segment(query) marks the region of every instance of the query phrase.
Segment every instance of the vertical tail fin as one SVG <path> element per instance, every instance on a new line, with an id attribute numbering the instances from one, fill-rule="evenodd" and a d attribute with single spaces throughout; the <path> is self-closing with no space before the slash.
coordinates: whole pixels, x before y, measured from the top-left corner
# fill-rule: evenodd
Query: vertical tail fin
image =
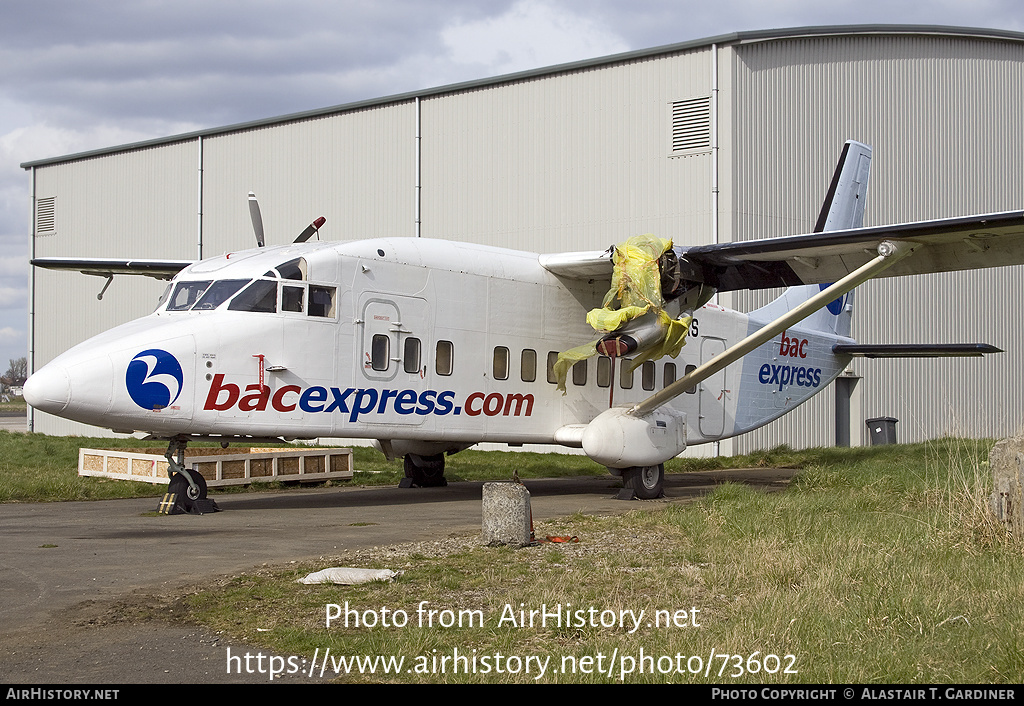
<path id="1" fill-rule="evenodd" d="M 859 228 L 863 226 L 865 198 L 871 160 L 871 148 L 861 143 L 850 140 L 845 144 L 820 213 L 814 228 L 814 232 Z"/>
<path id="2" fill-rule="evenodd" d="M 845 144 L 816 223 L 814 233 L 863 227 L 865 200 L 871 162 L 871 147 L 850 139 Z M 850 336 L 851 324 L 853 291 L 806 318 L 802 325 L 808 328 L 829 332 L 843 336 Z M 826 288 L 828 284 L 791 287 L 776 300 L 751 314 L 759 318 L 775 319 Z"/>

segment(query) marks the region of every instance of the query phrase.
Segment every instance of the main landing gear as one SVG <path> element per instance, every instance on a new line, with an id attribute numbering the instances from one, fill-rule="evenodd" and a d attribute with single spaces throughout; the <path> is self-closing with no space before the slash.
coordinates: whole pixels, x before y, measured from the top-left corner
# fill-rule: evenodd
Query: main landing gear
<path id="1" fill-rule="evenodd" d="M 655 499 L 663 496 L 664 474 L 664 464 L 648 466 L 638 466 L 621 469 L 621 473 L 623 481 L 623 491 L 619 494 L 619 499 Z"/>
<path id="2" fill-rule="evenodd" d="M 404 468 L 405 476 L 399 487 L 442 487 L 448 485 L 444 476 L 445 458 L 443 453 L 429 456 L 423 456 L 418 454 L 408 453 L 404 456 Z"/>
<path id="3" fill-rule="evenodd" d="M 197 471 L 184 467 L 184 454 L 188 439 L 181 437 L 171 438 L 165 457 L 168 462 L 168 474 L 170 478 L 168 490 L 160 504 L 158 511 L 162 514 L 202 514 L 221 511 L 214 500 L 207 499 L 207 484 L 205 478 Z"/>

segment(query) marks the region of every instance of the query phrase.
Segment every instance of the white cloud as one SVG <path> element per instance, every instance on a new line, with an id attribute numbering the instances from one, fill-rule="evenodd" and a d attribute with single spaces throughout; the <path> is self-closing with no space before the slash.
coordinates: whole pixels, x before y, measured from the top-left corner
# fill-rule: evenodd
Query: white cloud
<path id="1" fill-rule="evenodd" d="M 480 65 L 486 67 L 481 77 L 524 70 L 627 51 L 631 48 L 622 39 L 599 22 L 565 8 L 543 3 L 539 0 L 520 0 L 501 16 L 468 21 L 458 21 L 442 29 L 441 36 L 450 53 L 450 59 L 458 64 Z"/>
<path id="2" fill-rule="evenodd" d="M 0 309 L 10 309 L 25 308 L 27 301 L 27 288 L 0 287 Z"/>
<path id="3" fill-rule="evenodd" d="M 2 327 L 0 330 L 0 342 L 7 344 L 18 342 L 24 340 L 25 336 L 25 331 L 17 330 L 11 327 Z"/>
<path id="4" fill-rule="evenodd" d="M 27 259 L 23 257 L 4 256 L 0 258 L 0 278 L 16 278 L 27 279 Z"/>

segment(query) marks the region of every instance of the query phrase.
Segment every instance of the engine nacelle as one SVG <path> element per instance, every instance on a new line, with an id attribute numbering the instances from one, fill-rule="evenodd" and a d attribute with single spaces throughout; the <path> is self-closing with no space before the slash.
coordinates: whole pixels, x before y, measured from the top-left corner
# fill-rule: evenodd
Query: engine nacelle
<path id="1" fill-rule="evenodd" d="M 658 465 L 676 456 L 686 448 L 686 415 L 668 407 L 664 407 L 641 417 L 629 414 L 627 408 L 611 408 L 602 413 L 589 423 L 582 436 L 583 451 L 594 461 L 610 468 L 623 468 Z"/>
<path id="2" fill-rule="evenodd" d="M 660 322 L 656 313 L 647 313 L 621 326 L 618 330 L 603 337 L 597 344 L 597 350 L 599 354 L 615 357 L 621 357 L 633 354 L 639 350 L 645 350 L 659 344 L 665 337 L 666 326 Z"/>

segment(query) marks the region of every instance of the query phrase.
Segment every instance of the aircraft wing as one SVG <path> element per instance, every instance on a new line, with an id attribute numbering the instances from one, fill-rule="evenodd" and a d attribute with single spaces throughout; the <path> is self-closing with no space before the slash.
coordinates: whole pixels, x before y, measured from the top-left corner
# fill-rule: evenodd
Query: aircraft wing
<path id="1" fill-rule="evenodd" d="M 681 260 L 689 264 L 693 270 L 683 276 L 714 286 L 720 291 L 828 283 L 836 281 L 875 257 L 877 246 L 882 240 L 920 244 L 913 256 L 902 260 L 882 273 L 880 277 L 888 277 L 1024 264 L 1024 210 L 1000 213 L 927 221 L 904 224 L 834 231 L 695 247 L 677 251 Z"/>
<path id="2" fill-rule="evenodd" d="M 614 247 L 603 251 L 572 252 L 549 254 L 541 254 L 538 259 L 542 267 L 561 277 L 584 280 L 591 279 L 610 278 L 613 272 L 612 254 Z"/>
<path id="3" fill-rule="evenodd" d="M 900 261 L 879 276 L 888 277 L 1024 264 L 1024 210 L 865 228 L 850 229 L 675 249 L 684 279 L 709 285 L 721 291 L 783 287 L 805 284 L 831 283 L 840 279 L 875 257 L 878 244 L 884 240 L 917 244 L 914 256 Z M 573 279 L 608 278 L 612 273 L 611 250 L 540 255 L 540 264 L 558 276 Z"/>
<path id="4" fill-rule="evenodd" d="M 170 280 L 181 270 L 195 262 L 190 260 L 124 259 L 120 260 L 97 258 L 51 258 L 35 258 L 30 261 L 32 265 L 46 269 L 78 271 L 82 273 L 106 277 L 117 275 L 143 275 L 166 280 Z"/>

